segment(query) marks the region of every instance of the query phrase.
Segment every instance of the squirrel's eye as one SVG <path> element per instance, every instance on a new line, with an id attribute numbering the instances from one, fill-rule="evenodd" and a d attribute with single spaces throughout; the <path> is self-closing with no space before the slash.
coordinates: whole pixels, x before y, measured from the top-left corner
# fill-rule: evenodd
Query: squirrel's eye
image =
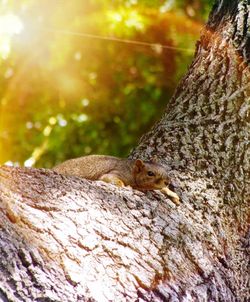
<path id="1" fill-rule="evenodd" d="M 151 172 L 153 171 L 148 171 L 147 175 L 148 173 L 148 176 L 152 176 L 150 177 L 155 176 L 155 173 Z"/>

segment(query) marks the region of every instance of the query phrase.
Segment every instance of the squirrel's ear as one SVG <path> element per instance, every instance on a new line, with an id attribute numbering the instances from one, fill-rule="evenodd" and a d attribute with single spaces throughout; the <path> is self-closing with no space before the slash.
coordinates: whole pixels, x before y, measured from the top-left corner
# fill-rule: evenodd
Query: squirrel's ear
<path id="1" fill-rule="evenodd" d="M 137 159 L 135 162 L 135 167 L 134 167 L 136 172 L 138 173 L 143 169 L 145 165 L 143 161 L 141 159 Z"/>

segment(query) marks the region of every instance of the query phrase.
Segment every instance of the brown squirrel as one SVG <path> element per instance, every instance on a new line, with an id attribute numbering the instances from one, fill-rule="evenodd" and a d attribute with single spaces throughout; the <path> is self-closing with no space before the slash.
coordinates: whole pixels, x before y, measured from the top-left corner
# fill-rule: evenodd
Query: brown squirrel
<path id="1" fill-rule="evenodd" d="M 130 186 L 135 189 L 143 191 L 150 190 L 159 190 L 169 196 L 177 204 L 179 204 L 179 199 L 178 195 L 169 189 L 170 180 L 163 166 L 157 163 L 149 162 L 145 162 L 140 159 L 132 160 L 119 158 L 111 156 L 99 155 L 90 155 L 68 160 L 54 167 L 53 170 L 62 174 L 76 176 L 91 180 L 99 180 L 116 185 L 121 187 L 126 186 Z"/>

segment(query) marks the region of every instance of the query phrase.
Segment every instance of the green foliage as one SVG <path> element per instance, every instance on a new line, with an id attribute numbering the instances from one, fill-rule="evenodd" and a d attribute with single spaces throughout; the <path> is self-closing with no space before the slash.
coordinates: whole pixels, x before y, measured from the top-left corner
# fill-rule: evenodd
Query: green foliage
<path id="1" fill-rule="evenodd" d="M 42 167 L 49 167 L 68 158 L 92 153 L 109 154 L 120 156 L 126 156 L 131 148 L 136 145 L 139 138 L 161 115 L 179 80 L 192 60 L 194 45 L 199 36 L 200 29 L 211 6 L 210 1 L 198 0 L 141 1 L 131 0 L 123 1 L 91 0 L 83 1 L 77 0 L 60 2 L 27 0 L 7 2 L 0 8 L 0 17 L 11 12 L 23 20 L 24 30 L 17 35 L 4 32 L 0 41 L 0 162 L 17 162 L 22 165 Z M 149 46 L 102 39 L 98 36 L 153 43 Z M 172 49 L 163 48 L 159 45 L 168 46 Z"/>

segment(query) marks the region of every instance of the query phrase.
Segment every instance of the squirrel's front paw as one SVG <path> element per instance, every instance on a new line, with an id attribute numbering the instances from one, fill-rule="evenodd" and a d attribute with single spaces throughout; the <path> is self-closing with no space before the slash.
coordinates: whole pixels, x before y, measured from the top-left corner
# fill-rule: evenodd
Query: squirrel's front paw
<path id="1" fill-rule="evenodd" d="M 173 202 L 178 205 L 180 204 L 180 199 L 178 195 L 175 192 L 171 191 L 168 187 L 164 187 L 166 188 L 161 189 L 161 192 L 165 194 L 170 197 Z"/>

